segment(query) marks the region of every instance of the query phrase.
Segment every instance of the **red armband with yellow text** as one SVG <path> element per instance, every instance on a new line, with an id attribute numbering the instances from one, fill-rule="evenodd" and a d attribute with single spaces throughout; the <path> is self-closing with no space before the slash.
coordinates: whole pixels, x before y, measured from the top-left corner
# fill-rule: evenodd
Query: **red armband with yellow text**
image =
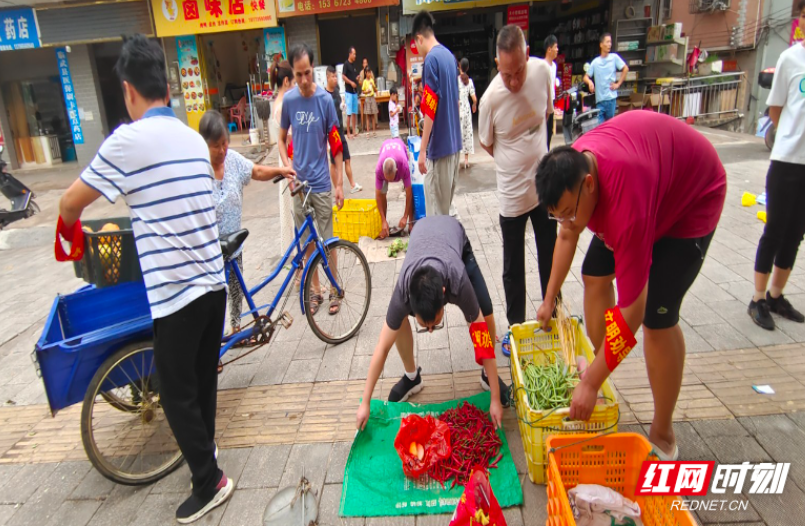
<path id="1" fill-rule="evenodd" d="M 60 262 L 81 260 L 84 254 L 84 233 L 79 219 L 71 228 L 66 227 L 63 220 L 60 215 L 57 222 L 55 245 L 55 259 Z M 70 254 L 65 252 L 61 239 L 71 243 Z"/>
<path id="2" fill-rule="evenodd" d="M 489 333 L 487 322 L 475 322 L 470 325 L 470 335 L 474 347 L 476 364 L 483 365 L 483 360 L 488 359 L 495 359 L 495 353 L 494 344 Z"/>
<path id="3" fill-rule="evenodd" d="M 434 120 L 438 106 L 439 101 L 439 97 L 427 84 L 424 89 L 423 99 L 420 105 L 422 113 Z"/>
<path id="4" fill-rule="evenodd" d="M 605 358 L 608 369 L 612 372 L 629 353 L 633 349 L 637 342 L 631 330 L 622 315 L 620 309 L 616 306 L 614 309 L 608 309 L 605 313 Z"/>
<path id="5" fill-rule="evenodd" d="M 330 131 L 328 135 L 328 140 L 331 151 L 333 158 L 337 155 L 343 151 L 343 144 L 337 126 L 334 125 Z"/>

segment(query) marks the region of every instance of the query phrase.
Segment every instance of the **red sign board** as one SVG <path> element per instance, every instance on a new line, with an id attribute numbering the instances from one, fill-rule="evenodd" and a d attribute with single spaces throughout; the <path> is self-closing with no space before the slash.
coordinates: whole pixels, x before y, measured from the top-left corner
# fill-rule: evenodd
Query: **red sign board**
<path id="1" fill-rule="evenodd" d="M 523 31 L 527 31 L 529 26 L 529 5 L 522 5 L 508 6 L 507 11 L 507 24 L 513 24 L 519 26 Z"/>
<path id="2" fill-rule="evenodd" d="M 399 4 L 399 0 L 278 0 L 278 9 L 277 13 L 279 18 L 335 12 L 340 12 L 345 10 L 366 9 L 372 9 L 384 6 L 395 6 Z"/>

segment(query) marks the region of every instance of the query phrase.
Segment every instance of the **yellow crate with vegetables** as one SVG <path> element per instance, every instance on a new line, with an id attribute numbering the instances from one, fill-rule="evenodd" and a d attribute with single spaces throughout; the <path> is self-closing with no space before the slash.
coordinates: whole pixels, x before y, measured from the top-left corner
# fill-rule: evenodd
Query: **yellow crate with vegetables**
<path id="1" fill-rule="evenodd" d="M 534 372 L 523 370 L 531 365 L 543 366 L 545 375 L 555 375 L 546 379 L 548 384 L 565 382 L 571 371 L 575 371 L 577 357 L 583 357 L 589 365 L 594 360 L 594 350 L 579 319 L 559 315 L 559 319 L 553 319 L 551 332 L 542 331 L 538 322 L 528 322 L 511 327 L 511 354 L 514 401 L 527 462 L 529 478 L 534 484 L 544 484 L 547 461 L 546 440 L 549 435 L 596 433 L 607 431 L 616 432 L 620 411 L 610 379 L 606 381 L 599 392 L 599 400 L 589 421 L 568 421 L 569 403 L 549 410 L 533 406 L 544 400 L 550 405 L 553 389 L 543 389 L 540 398 L 534 395 Z M 527 380 L 532 390 L 531 397 L 526 387 Z M 569 394 L 559 397 L 569 401 Z M 569 371 L 561 370 L 564 365 Z"/>
<path id="2" fill-rule="evenodd" d="M 373 239 L 379 235 L 382 229 L 382 222 L 375 199 L 346 199 L 342 209 L 338 210 L 337 206 L 333 206 L 333 224 L 334 236 L 354 243 L 358 242 L 360 237 L 369 237 Z"/>

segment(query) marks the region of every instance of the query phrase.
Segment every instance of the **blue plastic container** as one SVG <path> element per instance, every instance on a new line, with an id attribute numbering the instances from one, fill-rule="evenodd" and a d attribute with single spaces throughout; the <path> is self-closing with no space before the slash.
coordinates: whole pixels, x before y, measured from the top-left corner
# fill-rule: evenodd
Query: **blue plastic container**
<path id="1" fill-rule="evenodd" d="M 52 414 L 63 408 L 82 401 L 93 377 L 100 366 L 111 354 L 128 344 L 153 338 L 153 325 L 144 283 L 140 281 L 102 288 L 85 287 L 71 294 L 58 296 L 55 301 L 46 321 L 43 333 L 35 348 L 36 359 L 42 377 Z"/>
<path id="2" fill-rule="evenodd" d="M 419 172 L 418 165 L 418 160 L 421 143 L 421 138 L 417 136 L 408 136 L 409 165 L 412 181 L 412 192 L 414 203 L 414 219 L 418 220 L 426 216 L 426 207 L 424 187 L 424 176 Z"/>

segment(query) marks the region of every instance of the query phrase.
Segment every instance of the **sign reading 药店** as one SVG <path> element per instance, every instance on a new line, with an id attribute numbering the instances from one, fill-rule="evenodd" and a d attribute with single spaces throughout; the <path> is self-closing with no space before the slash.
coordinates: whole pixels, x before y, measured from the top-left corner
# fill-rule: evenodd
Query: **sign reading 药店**
<path id="1" fill-rule="evenodd" d="M 161 37 L 191 35 L 207 33 L 252 29 L 277 26 L 275 0 L 151 0 L 153 14 L 157 36 Z"/>
<path id="2" fill-rule="evenodd" d="M 6 51 L 37 48 L 41 47 L 39 36 L 37 22 L 33 8 L 20 8 L 0 11 L 0 24 L 2 24 L 2 28 L 0 28 L 0 51 Z"/>
<path id="3" fill-rule="evenodd" d="M 57 63 L 63 91 L 65 104 L 74 144 L 84 144 L 84 139 L 80 121 L 79 112 L 76 102 L 75 94 L 70 72 L 68 59 L 68 55 L 64 47 L 56 48 Z"/>

